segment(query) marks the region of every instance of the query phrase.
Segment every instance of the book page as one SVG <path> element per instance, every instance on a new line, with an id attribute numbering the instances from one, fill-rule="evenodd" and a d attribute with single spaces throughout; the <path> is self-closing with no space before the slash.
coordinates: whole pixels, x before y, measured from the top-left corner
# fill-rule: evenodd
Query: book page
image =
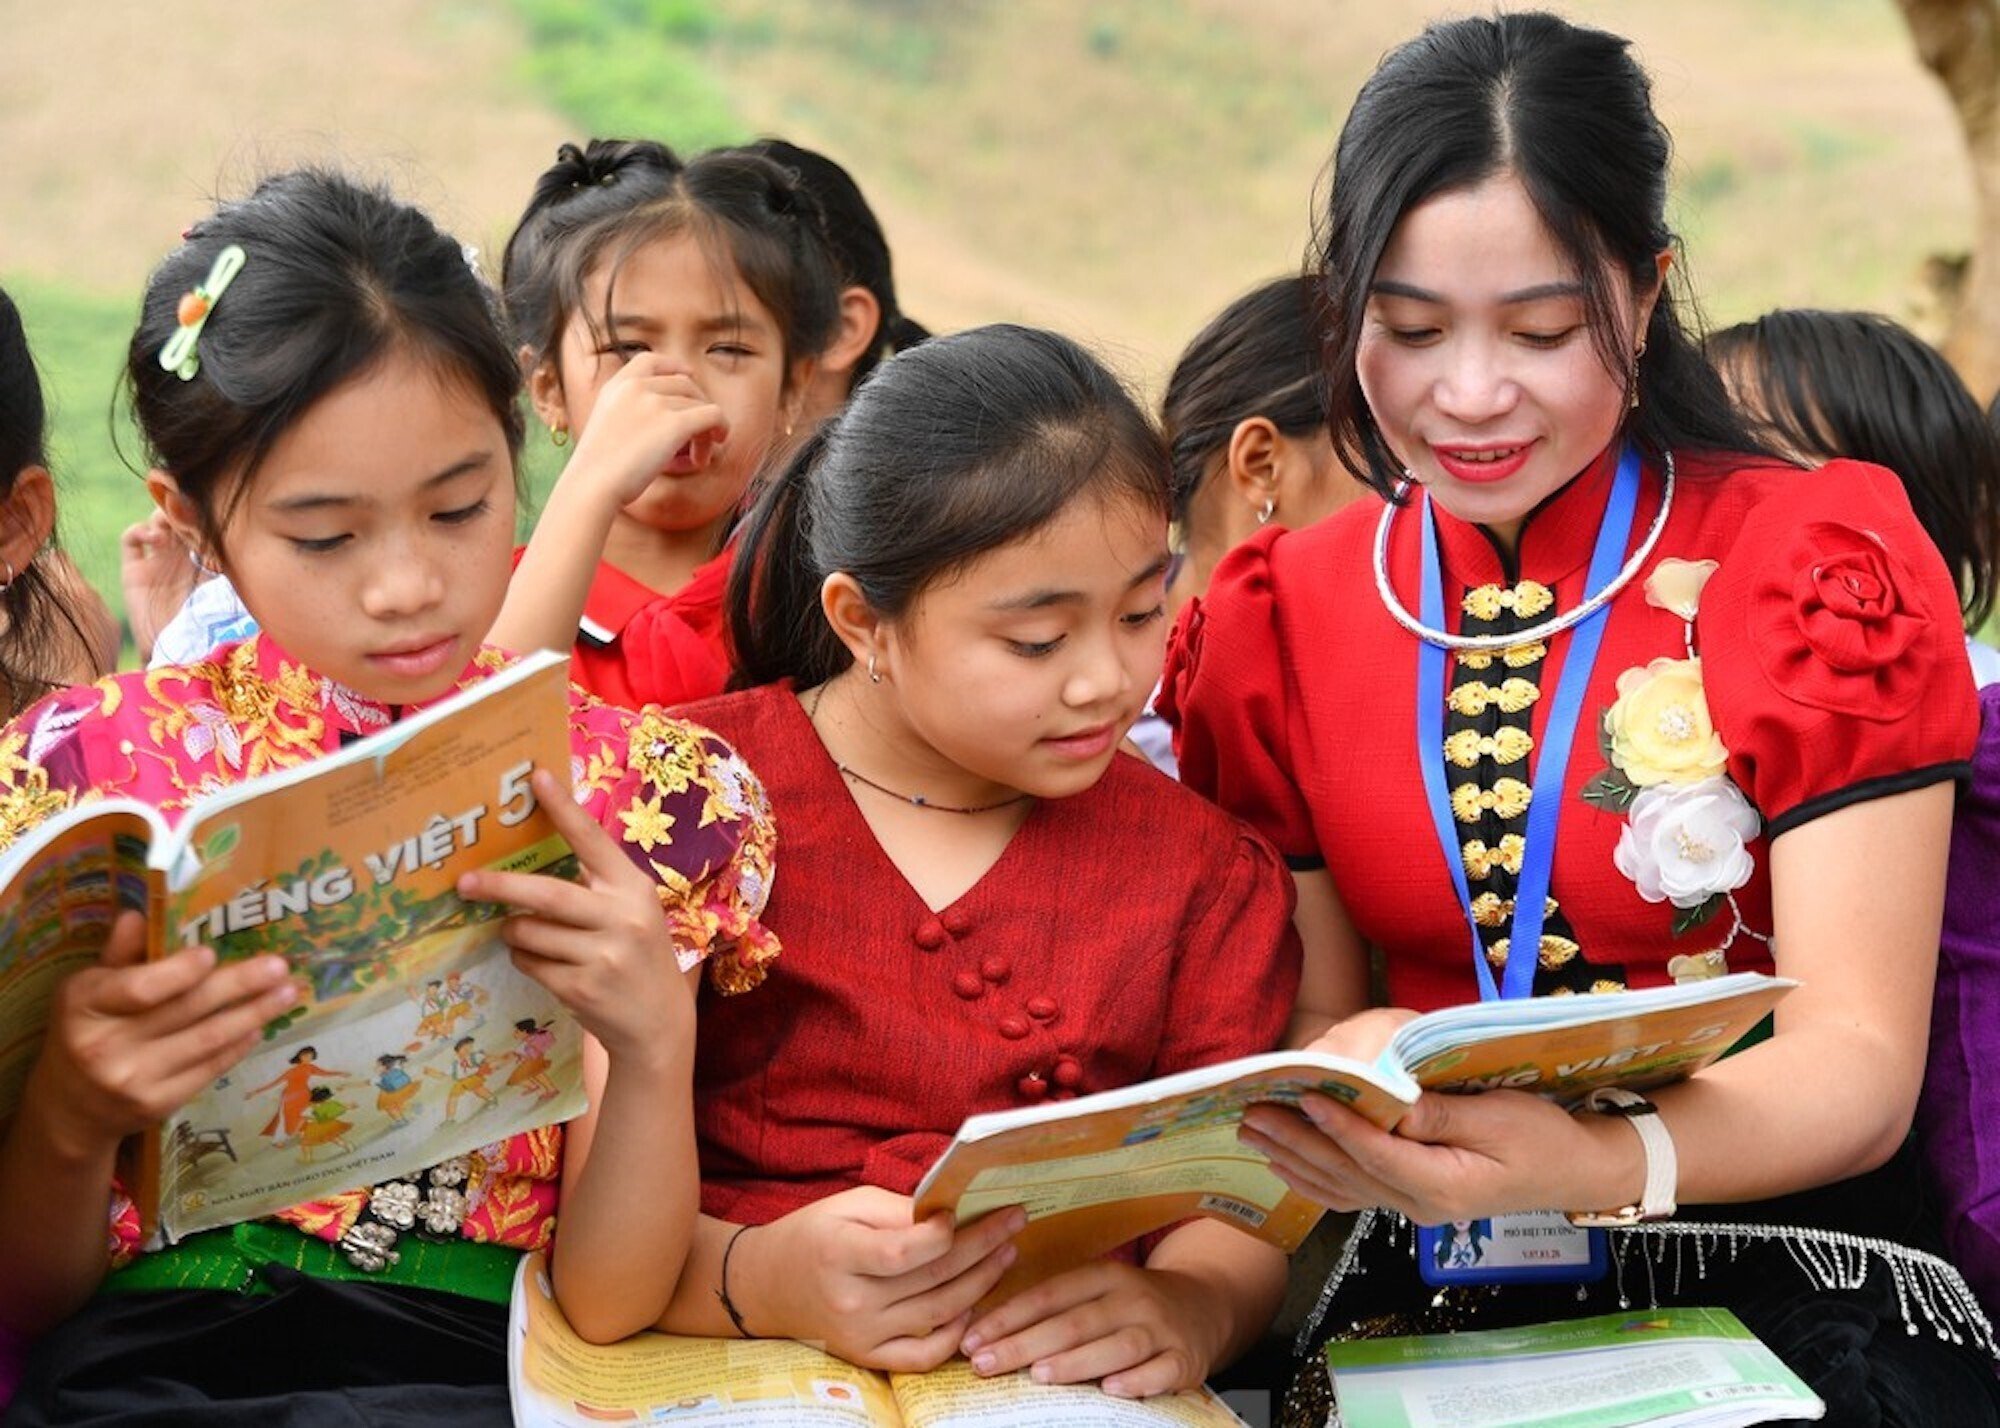
<path id="1" fill-rule="evenodd" d="M 956 1359 L 928 1373 L 892 1376 L 894 1390 L 907 1428 L 1043 1428 L 1060 1423 L 1065 1428 L 1227 1428 L 1243 1421 L 1207 1388 L 1141 1400 L 1114 1398 L 1092 1385 L 1043 1385 L 1033 1382 L 1026 1371 L 990 1379 L 979 1378 L 965 1361 Z"/>
<path id="2" fill-rule="evenodd" d="M 1331 1094 L 1377 1122 L 1392 1123 L 1406 1106 L 1367 1078 L 1279 1052 L 1057 1105 L 969 1120 L 917 1191 L 917 1216 L 948 1208 L 963 1222 L 1015 1203 L 1027 1208 L 1030 1224 L 1013 1240 L 1020 1256 L 990 1297 L 996 1301 L 1065 1268 L 1086 1262 L 1151 1231 L 1195 1215 L 1218 1219 L 1290 1253 L 1323 1214 L 1322 1207 L 1288 1190 L 1260 1155 L 1235 1136 L 1245 1108 L 1256 1103 L 1295 1105 L 1308 1089 Z"/>
<path id="3" fill-rule="evenodd" d="M 541 1254 L 524 1255 L 512 1302 L 509 1349 L 511 1390 L 516 1428 L 593 1428 L 606 1422 L 668 1422 L 702 1428 L 891 1428 L 902 1422 L 886 1381 L 879 1375 L 790 1340 L 706 1339 L 646 1332 L 613 1345 L 593 1345 L 575 1335 L 555 1303 Z"/>
<path id="4" fill-rule="evenodd" d="M 1824 1416 L 1825 1405 L 1727 1310 L 1654 1309 L 1516 1329 L 1330 1344 L 1325 1352 L 1345 1428 L 1538 1428 L 1558 1421 L 1565 1428 L 1617 1428 L 1642 1423 L 1660 1428 L 1697 1423 L 1712 1428 Z"/>
<path id="5" fill-rule="evenodd" d="M 0 912 L 0 1125 L 12 1117 L 42 1043 L 56 988 L 71 972 L 96 963 L 117 914 L 128 909 L 144 911 L 149 900 L 147 854 L 152 831 L 143 816 L 114 809 L 78 810 L 88 818 L 43 826 L 50 840 L 32 853 L 24 848 Z"/>
<path id="6" fill-rule="evenodd" d="M 559 660 L 510 685 L 491 680 L 462 694 L 450 717 L 359 741 L 258 798 L 236 799 L 183 825 L 189 855 L 176 866 L 164 911 L 168 947 L 207 943 L 225 960 L 275 951 L 292 962 L 301 1002 L 266 1028 L 262 1044 L 175 1115 L 162 1142 L 161 1224 L 171 1236 L 248 1219 L 332 1192 L 377 1183 L 581 1112 L 581 1031 L 549 993 L 514 969 L 497 931 L 504 907 L 461 901 L 455 882 L 468 869 L 573 869 L 570 853 L 527 791 L 527 774 L 536 764 L 568 772 L 566 662 Z"/>

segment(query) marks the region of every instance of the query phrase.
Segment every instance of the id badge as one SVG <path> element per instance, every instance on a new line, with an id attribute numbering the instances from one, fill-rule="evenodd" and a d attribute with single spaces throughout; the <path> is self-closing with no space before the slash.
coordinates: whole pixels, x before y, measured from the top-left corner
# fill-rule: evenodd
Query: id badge
<path id="1" fill-rule="evenodd" d="M 1434 1286 L 1536 1282 L 1586 1282 L 1602 1278 L 1608 1269 L 1608 1255 L 1604 1231 L 1577 1227 L 1560 1212 L 1530 1212 L 1417 1228 L 1417 1262 L 1423 1281 Z"/>

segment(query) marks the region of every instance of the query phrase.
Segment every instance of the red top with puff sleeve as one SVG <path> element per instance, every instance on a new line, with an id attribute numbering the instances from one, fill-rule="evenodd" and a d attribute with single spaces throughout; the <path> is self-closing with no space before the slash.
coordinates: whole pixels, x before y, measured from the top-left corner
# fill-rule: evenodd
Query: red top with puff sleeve
<path id="1" fill-rule="evenodd" d="M 693 705 L 684 712 L 736 743 L 767 786 L 778 830 L 780 871 L 761 919 L 786 945 L 782 968 L 752 997 L 705 1001 L 694 1082 L 705 1213 L 742 1223 L 764 1223 L 826 1195 L 866 1183 L 909 1194 L 966 1116 L 1052 1096 L 1094 1092 L 1272 1047 L 1288 1018 L 1300 969 L 1289 876 L 1265 840 L 1137 759 L 1120 755 L 1091 790 L 1035 807 L 991 870 L 955 903 L 933 912 L 883 853 L 789 686 L 780 683 Z"/>
<path id="2" fill-rule="evenodd" d="M 1681 459 L 1672 510 L 1645 569 L 1613 599 L 1568 766 L 1535 993 L 1605 990 L 1770 966 L 1769 840 L 1845 804 L 1962 775 L 1976 735 L 1977 713 L 1952 582 L 1890 473 L 1842 460 L 1816 471 L 1689 456 Z M 1478 998 L 1469 939 L 1445 858 L 1465 863 L 1488 962 L 1504 966 L 1512 887 L 1538 746 L 1572 633 L 1497 653 L 1448 656 L 1446 749 L 1418 749 L 1415 699 L 1418 640 L 1391 620 L 1375 587 L 1370 554 L 1381 507 L 1371 501 L 1300 532 L 1265 531 L 1224 560 L 1205 599 L 1185 614 L 1169 657 L 1164 710 L 1178 722 L 1182 778 L 1258 828 L 1298 867 L 1325 865 L 1360 935 L 1385 952 L 1391 1003 L 1423 1010 Z M 1530 515 L 1514 569 L 1484 531 L 1435 511 L 1448 623 L 1472 631 L 1523 629 L 1578 603 L 1615 463 L 1610 452 Z M 1418 611 L 1420 521 L 1412 508 L 1395 520 L 1386 563 L 1404 609 Z M 1424 793 L 1418 757 L 1443 758 L 1460 848 L 1443 850 Z M 1635 549 L 1661 505 L 1662 473 L 1649 462 L 1630 541 Z"/>

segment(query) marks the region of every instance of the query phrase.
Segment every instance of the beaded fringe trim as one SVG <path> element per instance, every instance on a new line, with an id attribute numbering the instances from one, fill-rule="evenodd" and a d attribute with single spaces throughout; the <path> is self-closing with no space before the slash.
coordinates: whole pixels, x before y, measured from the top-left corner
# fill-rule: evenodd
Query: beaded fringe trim
<path id="1" fill-rule="evenodd" d="M 1973 1346 L 2000 1362 L 1994 1329 L 1959 1270 L 1936 1256 L 1883 1239 L 1814 1228 L 1748 1224 L 1664 1221 L 1607 1230 L 1619 1308 L 1632 1307 L 1626 1283 L 1628 1264 L 1645 1272 L 1648 1307 L 1657 1307 L 1661 1278 L 1671 1275 L 1671 1292 L 1678 1297 L 1690 1259 L 1696 1279 L 1705 1278 L 1708 1261 L 1726 1254 L 1732 1262 L 1746 1245 L 1778 1241 L 1805 1279 L 1820 1291 L 1860 1289 L 1877 1263 L 1889 1272 L 1907 1334 L 1918 1336 L 1922 1321 L 1938 1339 Z M 1359 1252 L 1379 1220 L 1387 1219 L 1390 1246 L 1407 1232 L 1414 1255 L 1415 1229 L 1400 1213 L 1362 1210 L 1296 1340 L 1293 1352 L 1301 1357 L 1309 1352 L 1337 1291 L 1349 1275 L 1366 1271 L 1357 1267 Z"/>

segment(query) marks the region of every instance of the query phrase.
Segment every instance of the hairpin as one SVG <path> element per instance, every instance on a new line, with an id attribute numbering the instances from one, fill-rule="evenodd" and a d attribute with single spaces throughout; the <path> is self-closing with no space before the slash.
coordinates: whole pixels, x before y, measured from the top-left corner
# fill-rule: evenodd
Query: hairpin
<path id="1" fill-rule="evenodd" d="M 218 253 L 205 279 L 180 298 L 177 308 L 178 328 L 161 350 L 159 360 L 162 368 L 173 373 L 183 381 L 191 380 L 199 371 L 198 338 L 216 303 L 246 262 L 246 254 L 240 246 L 231 244 Z"/>

